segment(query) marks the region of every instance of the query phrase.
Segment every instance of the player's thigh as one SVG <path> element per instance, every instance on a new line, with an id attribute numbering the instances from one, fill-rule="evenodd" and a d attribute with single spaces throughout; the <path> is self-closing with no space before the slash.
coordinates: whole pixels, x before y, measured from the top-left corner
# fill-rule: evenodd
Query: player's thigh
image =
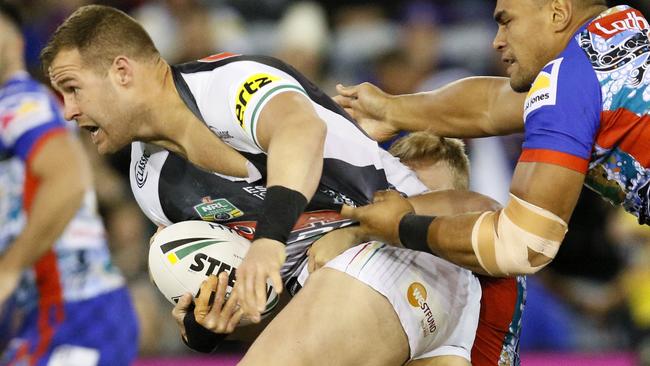
<path id="1" fill-rule="evenodd" d="M 462 357 L 456 356 L 438 356 L 436 357 L 426 358 L 409 361 L 405 366 L 471 366 L 471 363 L 466 359 Z"/>
<path id="2" fill-rule="evenodd" d="M 306 285 L 287 306 L 268 326 L 250 348 L 240 365 L 370 365 L 375 366 L 404 364 L 409 356 L 409 347 L 407 338 L 393 308 L 387 299 L 377 292 L 361 282 L 344 273 L 326 267 L 313 273 Z"/>

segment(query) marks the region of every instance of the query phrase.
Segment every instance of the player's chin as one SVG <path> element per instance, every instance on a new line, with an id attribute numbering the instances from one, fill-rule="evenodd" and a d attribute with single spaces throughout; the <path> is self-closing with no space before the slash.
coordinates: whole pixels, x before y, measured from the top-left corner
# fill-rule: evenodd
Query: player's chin
<path id="1" fill-rule="evenodd" d="M 97 149 L 98 153 L 104 155 L 108 154 L 112 154 L 118 151 L 123 147 L 127 145 L 125 144 L 118 144 L 113 142 L 108 139 L 103 139 L 102 141 L 98 141 L 96 144 Z"/>

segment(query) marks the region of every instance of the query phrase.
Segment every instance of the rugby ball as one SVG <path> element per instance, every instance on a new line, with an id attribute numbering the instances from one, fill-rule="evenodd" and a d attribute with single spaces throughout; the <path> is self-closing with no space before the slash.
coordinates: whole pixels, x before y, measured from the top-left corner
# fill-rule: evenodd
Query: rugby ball
<path id="1" fill-rule="evenodd" d="M 196 296 L 200 288 L 201 283 L 210 275 L 216 275 L 222 272 L 228 273 L 227 297 L 231 292 L 235 282 L 237 268 L 241 263 L 250 247 L 250 241 L 236 234 L 234 230 L 220 224 L 197 220 L 179 222 L 166 227 L 157 233 L 150 244 L 148 262 L 149 270 L 152 281 L 168 301 L 175 304 L 182 295 L 188 292 Z M 270 282 L 267 282 L 267 301 L 265 310 L 261 314 L 262 318 L 267 315 L 275 308 L 279 299 Z M 245 325 L 251 322 L 243 318 L 238 325 Z"/>

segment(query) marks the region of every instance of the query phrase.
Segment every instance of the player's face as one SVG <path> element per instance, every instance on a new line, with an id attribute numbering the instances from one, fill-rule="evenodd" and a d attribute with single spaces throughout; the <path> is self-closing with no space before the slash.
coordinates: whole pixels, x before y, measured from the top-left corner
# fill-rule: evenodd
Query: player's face
<path id="1" fill-rule="evenodd" d="M 114 85 L 111 83 L 109 74 L 104 75 L 84 64 L 79 52 L 75 49 L 61 51 L 52 62 L 49 72 L 52 85 L 61 93 L 64 101 L 64 115 L 67 120 L 74 120 L 79 127 L 88 131 L 99 152 L 103 154 L 115 152 L 135 139 L 130 133 L 129 108 L 124 99 L 119 97 Z"/>
<path id="2" fill-rule="evenodd" d="M 510 77 L 510 84 L 513 90 L 521 93 L 529 90 L 536 77 L 546 63 L 550 61 L 553 57 L 550 53 L 553 32 L 549 32 L 548 24 L 546 20 L 548 16 L 546 7 L 539 7 L 536 0 L 498 0 L 494 14 L 494 18 L 498 25 L 498 30 L 492 46 L 501 54 L 502 61 L 508 65 L 507 72 Z"/>

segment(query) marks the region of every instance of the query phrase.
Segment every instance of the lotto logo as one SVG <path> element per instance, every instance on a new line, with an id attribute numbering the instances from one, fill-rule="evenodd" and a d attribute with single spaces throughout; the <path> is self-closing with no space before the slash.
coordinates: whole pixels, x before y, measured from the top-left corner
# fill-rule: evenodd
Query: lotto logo
<path id="1" fill-rule="evenodd" d="M 589 31 L 607 39 L 621 32 L 628 30 L 640 30 L 649 29 L 650 25 L 640 12 L 633 10 L 629 10 L 624 12 L 615 13 L 600 20 L 596 21 L 589 26 Z"/>

